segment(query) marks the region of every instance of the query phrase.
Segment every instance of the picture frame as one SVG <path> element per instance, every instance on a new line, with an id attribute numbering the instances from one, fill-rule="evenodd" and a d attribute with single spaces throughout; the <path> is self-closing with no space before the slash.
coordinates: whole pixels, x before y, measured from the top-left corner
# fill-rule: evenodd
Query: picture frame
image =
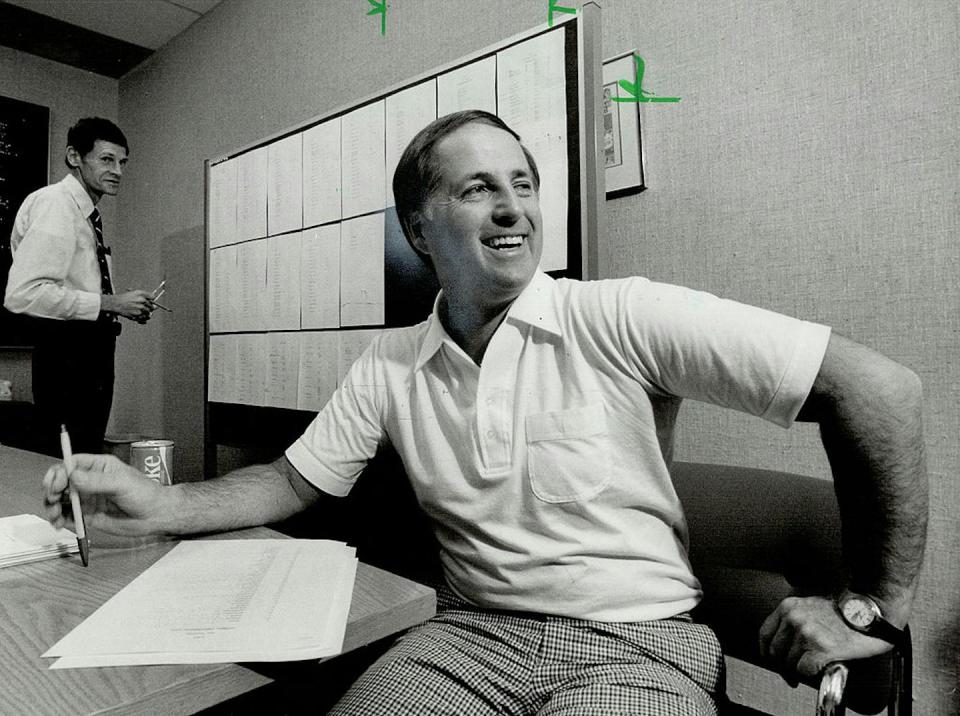
<path id="1" fill-rule="evenodd" d="M 644 169 L 644 158 L 639 107 L 640 102 L 617 102 L 612 98 L 629 96 L 618 84 L 621 79 L 631 80 L 635 75 L 634 54 L 638 51 L 634 49 L 603 61 L 602 66 L 603 129 L 604 137 L 602 152 L 605 169 L 606 199 L 612 199 L 639 193 L 645 190 Z"/>

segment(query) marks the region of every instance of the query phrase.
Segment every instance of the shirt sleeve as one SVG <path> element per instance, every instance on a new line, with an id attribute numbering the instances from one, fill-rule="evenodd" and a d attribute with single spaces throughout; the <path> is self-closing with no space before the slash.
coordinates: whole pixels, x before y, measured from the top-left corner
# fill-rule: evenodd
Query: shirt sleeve
<path id="1" fill-rule="evenodd" d="M 627 279 L 615 288 L 615 324 L 611 328 L 625 369 L 633 373 L 653 393 L 695 399 L 755 415 L 787 428 L 796 418 L 818 374 L 831 332 L 830 328 L 694 290 L 637 279 Z"/>
<path id="2" fill-rule="evenodd" d="M 71 288 L 65 285 L 77 248 L 77 238 L 73 212 L 65 200 L 51 192 L 38 194 L 30 204 L 20 209 L 15 221 L 15 230 L 22 236 L 14 251 L 4 302 L 5 307 L 12 312 L 63 320 L 96 320 L 100 311 L 100 293 Z"/>
<path id="3" fill-rule="evenodd" d="M 344 381 L 298 440 L 287 449 L 285 455 L 301 475 L 321 490 L 335 496 L 344 496 L 348 494 L 362 471 L 386 437 L 382 419 L 383 405 L 382 382 L 377 380 L 378 342 L 374 342 L 353 365 Z"/>

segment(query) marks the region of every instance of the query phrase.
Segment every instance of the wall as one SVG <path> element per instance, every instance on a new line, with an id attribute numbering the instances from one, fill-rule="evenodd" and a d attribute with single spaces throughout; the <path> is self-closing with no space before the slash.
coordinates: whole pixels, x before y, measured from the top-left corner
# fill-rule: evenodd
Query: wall
<path id="1" fill-rule="evenodd" d="M 931 541 L 914 623 L 917 652 L 917 713 L 956 714 L 960 577 L 958 414 L 960 366 L 958 210 L 957 193 L 960 58 L 957 5 L 949 0 L 922 0 L 912 3 L 842 0 L 804 3 L 727 1 L 693 5 L 604 0 L 603 41 L 607 57 L 636 47 L 646 61 L 645 89 L 682 98 L 681 104 L 643 105 L 649 191 L 607 203 L 607 231 L 599 249 L 603 277 L 637 273 L 689 285 L 831 325 L 911 366 L 925 380 L 927 445 L 932 489 Z M 120 84 L 119 113 L 135 147 L 119 219 L 125 236 L 137 238 L 142 276 L 167 268 L 168 296 L 176 313 L 157 317 L 157 330 L 124 337 L 118 368 L 128 382 L 116 401 L 124 430 L 158 431 L 177 440 L 180 476 L 199 476 L 202 420 L 202 161 L 338 107 L 545 21 L 545 3 L 539 0 L 391 2 L 385 38 L 358 3 L 225 1 Z M 813 428 L 799 425 L 787 432 L 714 409 L 689 404 L 681 413 L 678 458 L 828 473 Z M 812 696 L 732 664 L 731 692 L 757 691 L 760 705 L 775 714 L 810 713 Z"/>
<path id="2" fill-rule="evenodd" d="M 609 50 L 638 46 L 646 61 L 648 90 L 683 97 L 681 105 L 645 105 L 649 190 L 637 199 L 611 203 L 608 221 L 610 240 L 601 245 L 602 275 L 642 273 L 826 323 L 906 364 L 919 373 L 925 385 L 925 424 L 932 493 L 931 540 L 914 624 L 920 674 L 917 681 L 919 713 L 956 713 L 960 596 L 960 540 L 958 530 L 960 448 L 957 403 L 960 396 L 960 321 L 957 173 L 960 162 L 960 95 L 957 4 L 942 2 L 709 3 L 694 15 L 677 4 L 631 12 L 636 2 L 606 2 L 605 46 Z M 717 409 L 690 404 L 684 408 L 678 453 L 701 460 L 828 473 L 814 429 L 799 425 L 787 433 Z"/>
<path id="3" fill-rule="evenodd" d="M 50 111 L 49 162 L 48 176 L 51 183 L 60 180 L 67 172 L 63 160 L 67 131 L 78 118 L 85 116 L 100 116 L 116 120 L 118 104 L 118 81 L 4 47 L 0 47 L 0 95 L 48 107 Z M 33 400 L 30 378 L 30 353 L 25 351 L 5 351 L 0 354 L 0 377 L 14 381 L 13 391 L 15 400 Z M 135 243 L 126 241 L 115 232 L 118 227 L 116 201 L 109 197 L 101 202 L 104 226 L 108 234 L 108 242 L 120 252 L 121 248 L 134 247 Z"/>

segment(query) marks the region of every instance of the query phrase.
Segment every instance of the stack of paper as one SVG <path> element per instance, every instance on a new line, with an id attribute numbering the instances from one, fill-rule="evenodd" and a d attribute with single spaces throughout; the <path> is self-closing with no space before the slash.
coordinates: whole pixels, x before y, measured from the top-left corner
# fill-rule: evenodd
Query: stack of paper
<path id="1" fill-rule="evenodd" d="M 266 540 L 207 540 L 181 543 L 149 568 L 45 653 L 45 657 L 61 657 L 49 668 L 155 664 L 306 660 L 335 655 L 341 651 L 357 565 L 354 549 L 342 543 L 323 540 L 270 539 Z"/>
<path id="2" fill-rule="evenodd" d="M 0 567 L 4 567 L 14 565 L 67 555 L 79 551 L 75 534 L 66 529 L 56 529 L 43 519 L 31 513 L 0 518 Z"/>

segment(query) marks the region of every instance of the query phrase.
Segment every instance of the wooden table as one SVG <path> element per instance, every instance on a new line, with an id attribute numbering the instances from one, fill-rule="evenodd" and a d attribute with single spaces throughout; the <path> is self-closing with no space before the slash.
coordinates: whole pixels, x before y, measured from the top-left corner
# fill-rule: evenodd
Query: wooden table
<path id="1" fill-rule="evenodd" d="M 39 656 L 174 546 L 175 540 L 157 541 L 113 538 L 91 531 L 91 566 L 83 568 L 78 555 L 0 569 L 0 714 L 160 714 L 167 716 L 195 713 L 273 682 L 271 678 L 244 666 L 227 664 L 118 667 L 48 670 L 51 660 Z M 432 616 L 436 607 L 434 590 L 360 562 L 344 641 L 345 652 L 401 631 Z M 40 479 L 54 460 L 46 456 L 0 446 L 0 516 L 41 512 Z M 283 538 L 281 534 L 263 527 L 225 534 L 230 538 Z"/>

